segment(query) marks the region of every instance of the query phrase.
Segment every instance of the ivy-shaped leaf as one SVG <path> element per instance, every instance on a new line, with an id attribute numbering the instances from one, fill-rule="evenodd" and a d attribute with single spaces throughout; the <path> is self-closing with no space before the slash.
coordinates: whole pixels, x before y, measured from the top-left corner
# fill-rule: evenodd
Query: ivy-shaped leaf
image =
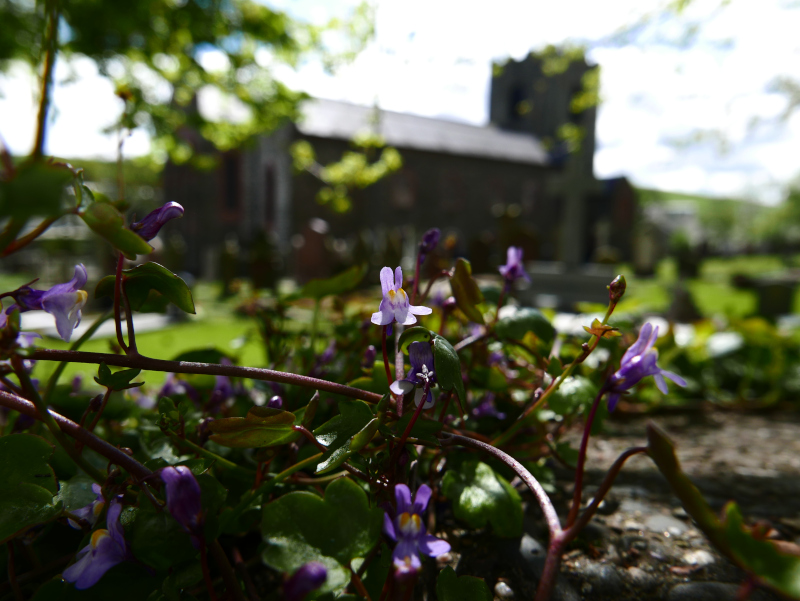
<path id="1" fill-rule="evenodd" d="M 409 354 L 408 347 L 413 342 L 428 342 L 432 340 L 436 333 L 428 329 L 421 326 L 414 326 L 404 330 L 399 339 L 399 345 L 403 353 L 407 355 Z"/>
<path id="2" fill-rule="evenodd" d="M 53 452 L 53 447 L 45 439 L 29 434 L 14 434 L 0 437 L 0 543 L 5 542 L 27 528 L 51 520 L 61 512 L 61 503 L 55 498 L 58 488 L 54 472 L 48 462 Z"/>
<path id="3" fill-rule="evenodd" d="M 460 257 L 456 262 L 454 273 L 450 280 L 450 285 L 458 307 L 467 317 L 471 321 L 481 324 L 485 324 L 483 316 L 477 305 L 483 302 L 484 298 L 482 293 L 472 276 L 471 266 L 470 262 Z"/>
<path id="4" fill-rule="evenodd" d="M 78 213 L 82 220 L 97 234 L 103 238 L 130 260 L 136 259 L 136 255 L 144 255 L 153 252 L 153 247 L 138 235 L 124 227 L 124 217 L 114 206 L 106 202 L 94 202 L 82 208 Z"/>
<path id="5" fill-rule="evenodd" d="M 319 443 L 325 445 L 328 449 L 324 454 L 316 469 L 316 473 L 321 474 L 332 470 L 338 467 L 357 451 L 351 448 L 352 439 L 363 430 L 373 419 L 373 414 L 368 404 L 362 401 L 341 401 L 338 406 L 340 413 L 314 431 L 314 435 Z"/>
<path id="6" fill-rule="evenodd" d="M 448 566 L 440 572 L 437 578 L 436 589 L 436 593 L 437 601 L 492 601 L 493 597 L 483 579 L 471 576 L 464 576 L 458 577 L 455 571 L 452 567 Z"/>
<path id="7" fill-rule="evenodd" d="M 150 294 L 154 290 L 161 294 L 180 309 L 188 313 L 195 314 L 195 309 L 191 292 L 185 282 L 179 277 L 164 267 L 154 262 L 148 262 L 127 270 L 123 270 L 123 287 L 133 310 L 140 310 L 147 300 Z M 109 275 L 99 281 L 94 295 L 98 298 L 105 296 L 114 297 L 114 290 L 115 276 Z"/>
<path id="8" fill-rule="evenodd" d="M 517 308 L 514 312 L 499 319 L 495 327 L 495 332 L 499 338 L 504 339 L 522 340 L 528 332 L 532 332 L 541 340 L 547 344 L 551 343 L 555 336 L 555 330 L 552 325 L 540 311 L 534 308 L 526 307 L 521 308 Z"/>
<path id="9" fill-rule="evenodd" d="M 465 461 L 457 470 L 448 470 L 443 478 L 442 491 L 445 496 L 452 500 L 455 517 L 464 521 L 474 528 L 481 528 L 490 523 L 498 537 L 516 537 L 522 534 L 523 515 L 520 496 L 514 488 L 488 465 L 478 461 Z"/>
<path id="10" fill-rule="evenodd" d="M 461 370 L 461 364 L 457 353 L 452 345 L 443 337 L 435 335 L 433 341 L 434 368 L 439 386 L 445 391 L 455 390 L 462 408 L 466 411 L 466 395 L 463 382 Z"/>
<path id="11" fill-rule="evenodd" d="M 700 492 L 681 469 L 672 443 L 665 433 L 651 423 L 647 427 L 648 453 L 667 480 L 689 514 L 715 547 L 739 567 L 755 576 L 758 580 L 784 595 L 800 599 L 800 556 L 781 551 L 777 542 L 756 536 L 744 525 L 742 516 L 736 504 L 731 502 L 726 505 L 721 519 L 716 515 Z"/>
<path id="12" fill-rule="evenodd" d="M 110 369 L 105 363 L 101 362 L 98 368 L 98 376 L 93 377 L 95 381 L 102 386 L 116 391 L 120 391 L 131 388 L 142 386 L 144 382 L 131 383 L 130 381 L 139 375 L 142 369 L 125 369 L 112 373 Z"/>
<path id="13" fill-rule="evenodd" d="M 238 448 L 248 448 L 276 446 L 292 442 L 301 436 L 292 429 L 297 422 L 297 415 L 287 411 L 265 407 L 252 407 L 246 417 L 237 417 L 216 419 L 207 424 L 212 433 L 210 440 L 223 446 Z"/>
<path id="14" fill-rule="evenodd" d="M 346 478 L 341 478 L 328 485 L 323 498 L 309 492 L 294 492 L 284 495 L 264 506 L 262 525 L 265 546 L 263 557 L 265 563 L 275 569 L 291 573 L 310 561 L 318 561 L 324 564 L 328 571 L 328 577 L 322 588 L 314 593 L 310 599 L 329 592 L 339 592 L 350 582 L 350 573 L 348 567 L 353 559 L 366 556 L 378 540 L 383 518 L 383 510 L 370 504 L 367 495 L 357 484 Z"/>
<path id="15" fill-rule="evenodd" d="M 441 431 L 443 424 L 434 420 L 419 418 L 415 423 L 410 433 L 411 437 L 429 442 L 438 446 L 440 442 L 436 435 Z M 414 410 L 406 412 L 399 420 L 392 424 L 382 426 L 381 429 L 385 435 L 398 437 L 403 434 L 414 414 Z"/>

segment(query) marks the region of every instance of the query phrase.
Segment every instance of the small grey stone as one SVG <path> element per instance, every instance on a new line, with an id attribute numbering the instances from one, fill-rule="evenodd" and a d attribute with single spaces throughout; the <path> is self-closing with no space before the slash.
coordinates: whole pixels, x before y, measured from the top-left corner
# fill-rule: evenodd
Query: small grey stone
<path id="1" fill-rule="evenodd" d="M 675 536 L 681 534 L 687 530 L 687 527 L 685 523 L 671 516 L 659 514 L 649 515 L 644 521 L 644 524 L 647 529 L 653 532 L 668 533 Z"/>
<path id="2" fill-rule="evenodd" d="M 703 549 L 696 549 L 688 552 L 682 557 L 685 564 L 702 567 L 715 563 L 715 558 L 711 553 Z"/>
<path id="3" fill-rule="evenodd" d="M 638 590 L 652 590 L 658 583 L 655 577 L 651 574 L 646 572 L 640 568 L 634 566 L 628 568 L 625 572 L 630 583 L 634 587 Z"/>
<path id="4" fill-rule="evenodd" d="M 498 581 L 494 587 L 494 591 L 495 595 L 501 599 L 513 599 L 515 596 L 514 592 L 511 588 L 506 582 L 502 581 Z"/>
<path id="5" fill-rule="evenodd" d="M 590 562 L 582 568 L 580 574 L 581 578 L 591 585 L 593 591 L 602 595 L 615 596 L 621 594 L 623 587 L 623 580 L 614 565 L 594 562 Z"/>
<path id="6" fill-rule="evenodd" d="M 677 518 L 684 519 L 688 519 L 688 514 L 685 509 L 681 506 L 677 506 L 679 507 L 675 507 L 672 511 L 672 515 Z"/>

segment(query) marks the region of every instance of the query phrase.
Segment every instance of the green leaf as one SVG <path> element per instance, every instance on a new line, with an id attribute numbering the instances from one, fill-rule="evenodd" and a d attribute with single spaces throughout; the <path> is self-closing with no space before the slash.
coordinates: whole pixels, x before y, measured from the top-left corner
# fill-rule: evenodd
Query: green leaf
<path id="1" fill-rule="evenodd" d="M 800 557 L 781 551 L 774 542 L 754 535 L 744 524 L 739 508 L 732 502 L 726 505 L 721 519 L 715 514 L 702 495 L 682 470 L 675 453 L 674 445 L 662 430 L 650 422 L 647 427 L 648 453 L 667 480 L 687 512 L 716 548 L 742 569 L 756 576 L 758 580 L 784 595 L 796 598 L 800 597 Z"/>
<path id="2" fill-rule="evenodd" d="M 14 178 L 8 181 L 0 181 L 0 218 L 10 217 L 17 220 L 24 221 L 32 217 L 53 217 L 59 215 L 61 211 L 61 201 L 66 186 L 72 178 L 70 171 L 63 168 L 41 162 L 28 162 L 18 166 Z"/>
<path id="3" fill-rule="evenodd" d="M 295 411 L 295 415 L 300 416 L 301 425 L 307 428 L 310 426 L 316 414 L 318 408 L 320 395 L 317 391 L 312 397 L 307 405 L 299 410 Z M 302 409 L 302 415 L 299 414 Z"/>
<path id="4" fill-rule="evenodd" d="M 54 472 L 48 462 L 53 452 L 53 447 L 45 439 L 29 434 L 14 434 L 0 437 L 0 544 L 31 526 L 49 521 L 61 513 L 61 504 L 54 498 L 58 489 Z"/>
<path id="5" fill-rule="evenodd" d="M 195 314 L 195 309 L 191 292 L 185 282 L 179 277 L 164 267 L 154 262 L 148 262 L 127 270 L 123 270 L 123 287 L 133 310 L 139 310 L 144 304 L 152 290 L 159 292 L 171 302 L 185 312 Z M 105 296 L 113 297 L 115 276 L 105 276 L 98 284 L 94 293 L 97 298 Z"/>
<path id="6" fill-rule="evenodd" d="M 263 560 L 272 568 L 286 572 L 293 572 L 309 561 L 318 561 L 324 564 L 328 570 L 328 580 L 316 594 L 341 591 L 350 580 L 348 567 L 353 559 L 366 556 L 378 540 L 383 518 L 383 511 L 377 507 L 370 507 L 367 495 L 357 484 L 346 478 L 341 478 L 328 485 L 323 499 L 309 492 L 291 492 L 264 506 L 262 528 L 265 545 Z"/>
<path id="7" fill-rule="evenodd" d="M 503 477 L 493 471 L 491 467 L 484 463 L 473 460 L 465 462 L 456 470 L 448 470 L 445 474 L 442 487 L 443 494 L 452 500 L 455 517 L 464 521 L 474 528 L 481 528 L 490 522 L 497 536 L 512 537 L 520 536 L 522 532 L 523 515 L 520 495 Z"/>
<path id="8" fill-rule="evenodd" d="M 165 571 L 174 566 L 194 558 L 197 552 L 193 546 L 188 534 L 166 509 L 157 510 L 144 493 L 140 493 L 138 501 L 138 508 L 132 511 L 133 515 L 129 524 L 124 525 L 125 535 L 131 546 L 131 550 L 136 558 L 159 571 Z"/>
<path id="9" fill-rule="evenodd" d="M 366 274 L 368 267 L 366 263 L 360 265 L 356 265 L 337 275 L 331 278 L 325 279 L 315 279 L 306 283 L 301 290 L 291 295 L 287 300 L 293 300 L 299 298 L 312 298 L 316 300 L 320 300 L 327 296 L 334 295 L 339 295 L 354 289 L 360 284 Z"/>
<path id="10" fill-rule="evenodd" d="M 436 589 L 437 601 L 492 601 L 493 597 L 483 579 L 471 576 L 464 576 L 458 577 L 455 571 L 452 567 L 448 566 L 440 572 L 437 578 Z"/>
<path id="11" fill-rule="evenodd" d="M 223 358 L 224 359 L 232 360 L 233 358 L 224 352 L 214 347 L 209 347 L 207 348 L 185 351 L 174 357 L 172 360 L 182 362 L 190 362 L 209 363 L 220 364 Z"/>
<path id="12" fill-rule="evenodd" d="M 590 380 L 582 376 L 574 376 L 564 379 L 560 386 L 551 396 L 547 402 L 550 409 L 559 415 L 565 416 L 582 410 L 592 403 L 598 392 L 598 387 Z"/>
<path id="13" fill-rule="evenodd" d="M 123 215 L 111 204 L 104 202 L 95 202 L 83 208 L 78 214 L 89 227 L 132 261 L 138 255 L 144 255 L 153 252 L 153 247 L 137 234 L 125 228 Z"/>
<path id="14" fill-rule="evenodd" d="M 151 593 L 158 590 L 162 580 L 154 575 L 150 569 L 139 563 L 132 561 L 124 561 L 110 569 L 94 586 L 84 590 L 77 590 L 73 584 L 63 581 L 59 575 L 39 588 L 30 601 L 107 601 L 111 598 L 115 601 L 141 601 L 148 600 Z M 182 599 L 188 599 L 186 595 Z"/>
<path id="15" fill-rule="evenodd" d="M 100 385 L 113 390 L 119 391 L 140 386 L 145 382 L 131 384 L 130 381 L 139 375 L 142 369 L 125 369 L 112 373 L 106 364 L 101 362 L 98 368 L 98 375 L 93 379 Z"/>
<path id="16" fill-rule="evenodd" d="M 433 348 L 434 362 L 434 366 L 437 379 L 439 385 L 444 391 L 455 390 L 462 408 L 466 411 L 466 395 L 462 378 L 460 361 L 457 353 L 451 344 L 443 337 L 435 335 Z"/>
<path id="17" fill-rule="evenodd" d="M 209 439 L 222 446 L 240 448 L 270 447 L 289 443 L 297 439 L 300 435 L 292 429 L 298 419 L 292 412 L 266 407 L 252 407 L 245 418 L 237 417 L 216 419 L 208 424 L 212 434 Z"/>
<path id="18" fill-rule="evenodd" d="M 483 316 L 477 305 L 484 301 L 483 295 L 472 275 L 470 262 L 460 257 L 456 262 L 454 273 L 450 280 L 450 285 L 457 305 L 470 321 L 482 324 L 485 324 Z"/>
<path id="19" fill-rule="evenodd" d="M 414 326 L 404 330 L 399 339 L 399 345 L 403 353 L 407 355 L 409 354 L 408 347 L 413 342 L 430 342 L 436 334 L 432 331 L 420 326 Z"/>
<path id="20" fill-rule="evenodd" d="M 352 438 L 366 427 L 373 420 L 373 414 L 368 404 L 362 401 L 356 400 L 354 401 L 342 401 L 338 404 L 339 414 L 315 430 L 314 435 L 319 443 L 325 445 L 328 449 L 324 454 L 316 469 L 316 474 L 324 473 L 335 469 L 347 460 L 356 451 L 350 448 Z"/>
<path id="21" fill-rule="evenodd" d="M 94 481 L 89 477 L 82 475 L 78 475 L 66 480 L 61 480 L 57 498 L 64 503 L 64 509 L 71 512 L 86 506 L 95 500 L 96 496 L 92 488 Z"/>
<path id="22" fill-rule="evenodd" d="M 532 332 L 541 340 L 547 344 L 551 343 L 555 336 L 555 330 L 545 316 L 538 309 L 527 307 L 518 308 L 511 315 L 507 315 L 499 319 L 495 327 L 495 332 L 499 338 L 504 339 L 522 340 L 527 332 Z"/>
<path id="23" fill-rule="evenodd" d="M 349 450 L 353 452 L 358 452 L 366 446 L 370 442 L 377 432 L 379 427 L 379 418 L 375 417 L 362 428 L 351 440 L 349 446 Z"/>

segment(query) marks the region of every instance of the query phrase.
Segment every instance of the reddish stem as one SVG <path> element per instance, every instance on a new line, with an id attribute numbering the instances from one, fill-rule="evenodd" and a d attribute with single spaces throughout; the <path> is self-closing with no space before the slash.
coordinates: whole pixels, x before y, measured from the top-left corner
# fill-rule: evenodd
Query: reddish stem
<path id="1" fill-rule="evenodd" d="M 117 340 L 119 345 L 127 355 L 128 348 L 123 336 L 121 326 L 121 311 L 120 304 L 122 292 L 122 271 L 124 259 L 123 255 L 120 253 L 118 257 L 115 280 L 114 291 L 114 314 L 116 334 Z"/>
<path id="2" fill-rule="evenodd" d="M 217 601 L 217 597 L 215 592 L 212 578 L 211 578 L 207 555 L 207 548 L 204 542 L 200 547 L 200 552 L 202 571 L 204 579 L 211 601 Z"/>
<path id="3" fill-rule="evenodd" d="M 423 410 L 430 386 L 429 382 L 426 382 L 422 398 L 406 428 L 398 444 L 397 450 L 398 454 L 402 449 L 412 430 L 414 425 L 422 411 Z"/>
<path id="4" fill-rule="evenodd" d="M 567 520 L 566 524 L 568 528 L 574 523 L 580 508 L 584 470 L 589 437 L 590 437 L 592 425 L 598 408 L 603 397 L 606 391 L 603 386 L 594 401 L 585 425 L 580 448 L 576 470 L 575 485 L 573 497 L 573 502 Z"/>

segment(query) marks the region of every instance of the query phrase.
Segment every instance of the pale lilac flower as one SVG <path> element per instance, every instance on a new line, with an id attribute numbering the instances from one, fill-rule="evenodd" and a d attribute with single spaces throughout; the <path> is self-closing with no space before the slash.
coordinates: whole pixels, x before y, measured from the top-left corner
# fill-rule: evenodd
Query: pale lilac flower
<path id="1" fill-rule="evenodd" d="M 88 278 L 86 268 L 80 264 L 75 267 L 74 277 L 68 283 L 58 284 L 47 290 L 36 290 L 25 286 L 16 291 L 13 295 L 21 311 L 36 310 L 43 310 L 56 318 L 56 328 L 60 337 L 66 341 L 70 340 L 73 330 L 81 321 L 81 311 L 88 298 L 88 294 L 83 290 Z M 10 312 L 16 306 L 12 305 L 6 312 Z"/>
<path id="2" fill-rule="evenodd" d="M 179 204 L 175 202 L 169 202 L 151 212 L 140 221 L 131 224 L 131 230 L 135 232 L 146 241 L 149 241 L 157 236 L 160 230 L 169 220 L 182 217 L 184 213 L 183 207 Z"/>
<path id="3" fill-rule="evenodd" d="M 284 584 L 284 597 L 285 601 L 302 601 L 308 594 L 322 586 L 327 579 L 327 570 L 323 564 L 319 562 L 309 562 L 300 567 Z"/>
<path id="4" fill-rule="evenodd" d="M 392 554 L 393 561 L 397 575 L 401 577 L 412 574 L 421 568 L 420 553 L 427 555 L 434 558 L 450 551 L 450 544 L 426 533 L 423 517 L 432 493 L 431 488 L 424 484 L 419 487 L 413 500 L 408 486 L 398 483 L 395 487 L 396 506 L 392 517 L 387 511 L 384 516 L 383 532 L 391 540 L 397 543 Z"/>
<path id="5" fill-rule="evenodd" d="M 109 569 L 130 557 L 122 528 L 119 522 L 122 506 L 117 498 L 111 501 L 107 516 L 107 529 L 99 529 L 92 533 L 90 544 L 79 551 L 76 557 L 77 561 L 63 572 L 63 578 L 67 581 L 75 584 L 76 589 L 82 590 L 89 588 L 98 582 Z"/>
<path id="6" fill-rule="evenodd" d="M 648 322 L 642 326 L 637 341 L 627 350 L 622 359 L 619 370 L 610 376 L 605 385 L 606 391 L 611 393 L 608 398 L 609 411 L 613 411 L 621 395 L 647 377 L 653 375 L 657 386 L 662 393 L 666 394 L 668 390 L 664 378 L 665 376 L 683 388 L 687 385 L 686 381 L 678 375 L 658 367 L 656 363 L 658 356 L 658 350 L 653 348 L 658 336 L 658 327 L 654 327 Z"/>
<path id="7" fill-rule="evenodd" d="M 472 415 L 477 418 L 484 417 L 490 417 L 502 420 L 506 418 L 506 414 L 497 410 L 495 403 L 495 395 L 492 393 L 487 393 L 483 400 L 475 407 L 471 411 Z"/>
<path id="8" fill-rule="evenodd" d="M 415 315 L 429 315 L 433 310 L 427 307 L 410 305 L 408 296 L 402 288 L 403 277 L 401 267 L 397 266 L 394 274 L 389 267 L 385 267 L 381 270 L 380 275 L 383 297 L 379 307 L 379 311 L 372 314 L 371 322 L 377 325 L 386 326 L 396 321 L 402 325 L 413 325 L 417 321 Z"/>
<path id="9" fill-rule="evenodd" d="M 203 538 L 203 519 L 201 501 L 201 490 L 195 476 L 187 466 L 170 466 L 161 470 L 160 475 L 165 484 L 167 509 L 176 521 L 190 534 L 194 545 L 198 548 Z"/>
<path id="10" fill-rule="evenodd" d="M 195 402 L 199 401 L 199 394 L 196 389 L 173 373 L 167 373 L 164 383 L 159 391 L 157 395 L 159 398 L 164 397 L 172 398 L 176 396 L 185 395 Z"/>
<path id="11" fill-rule="evenodd" d="M 390 386 L 390 390 L 397 395 L 406 395 L 416 388 L 415 403 L 418 407 L 422 399 L 425 386 L 428 382 L 428 391 L 424 409 L 432 407 L 434 403 L 433 395 L 430 389 L 436 382 L 434 367 L 434 359 L 430 344 L 426 342 L 414 342 L 409 345 L 409 355 L 411 367 L 405 379 L 394 381 Z"/>
<path id="12" fill-rule="evenodd" d="M 523 251 L 521 247 L 516 247 L 512 246 L 507 249 L 507 263 L 499 268 L 500 273 L 505 279 L 507 284 L 511 284 L 516 280 L 521 278 L 530 281 L 530 277 L 525 270 L 523 264 Z"/>
<path id="13" fill-rule="evenodd" d="M 91 526 L 95 525 L 105 505 L 105 501 L 99 484 L 93 482 L 92 489 L 96 496 L 95 500 L 83 507 L 71 512 L 74 515 L 87 523 Z M 68 523 L 72 528 L 81 529 L 80 524 L 72 519 L 68 519 Z"/>

